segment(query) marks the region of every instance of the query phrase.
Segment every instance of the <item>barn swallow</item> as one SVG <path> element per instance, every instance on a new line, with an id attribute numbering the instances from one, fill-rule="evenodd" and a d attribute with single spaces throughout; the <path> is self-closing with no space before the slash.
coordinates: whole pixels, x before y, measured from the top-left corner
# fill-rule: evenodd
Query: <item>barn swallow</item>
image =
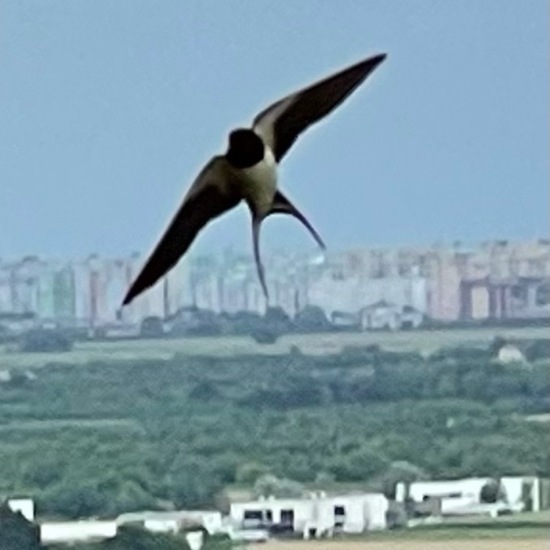
<path id="1" fill-rule="evenodd" d="M 261 286 L 267 301 L 268 293 L 260 254 L 259 239 L 261 223 L 269 216 L 277 213 L 291 215 L 300 221 L 308 230 L 321 248 L 325 249 L 325 243 L 306 218 L 277 187 L 277 167 L 298 137 L 306 128 L 323 118 L 346 99 L 385 58 L 387 54 L 380 54 L 362 61 L 277 101 L 262 111 L 255 117 L 251 128 L 239 128 L 230 132 L 226 154 L 214 156 L 202 170 L 187 192 L 178 211 L 141 271 L 130 287 L 123 301 L 123 306 L 129 304 L 134 298 L 153 285 L 175 265 L 188 249 L 198 234 L 210 221 L 245 201 L 251 213 L 254 257 Z"/>

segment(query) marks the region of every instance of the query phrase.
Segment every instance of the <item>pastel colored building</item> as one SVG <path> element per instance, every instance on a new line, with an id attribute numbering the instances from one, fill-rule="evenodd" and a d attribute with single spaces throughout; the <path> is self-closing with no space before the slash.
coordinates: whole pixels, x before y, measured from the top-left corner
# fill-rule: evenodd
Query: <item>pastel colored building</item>
<path id="1" fill-rule="evenodd" d="M 337 315 L 358 315 L 360 311 L 382 301 L 402 309 L 411 308 L 426 317 L 443 321 L 500 319 L 544 319 L 550 317 L 550 240 L 522 242 L 492 241 L 469 247 L 459 244 L 401 248 L 365 248 L 312 256 L 279 253 L 264 257 L 271 306 L 279 306 L 292 317 L 309 305 L 321 306 L 328 319 Z M 0 261 L 0 314 L 33 314 L 40 321 L 93 328 L 123 323 L 137 325 L 147 316 L 168 317 L 183 307 L 194 306 L 217 313 L 247 311 L 264 314 L 266 306 L 254 263 L 250 257 L 228 252 L 217 257 L 191 254 L 179 262 L 168 274 L 121 311 L 120 306 L 126 290 L 141 269 L 146 256 L 134 254 L 124 258 L 103 258 L 96 254 L 81 259 L 69 260 L 46 259 L 30 256 L 18 260 Z"/>

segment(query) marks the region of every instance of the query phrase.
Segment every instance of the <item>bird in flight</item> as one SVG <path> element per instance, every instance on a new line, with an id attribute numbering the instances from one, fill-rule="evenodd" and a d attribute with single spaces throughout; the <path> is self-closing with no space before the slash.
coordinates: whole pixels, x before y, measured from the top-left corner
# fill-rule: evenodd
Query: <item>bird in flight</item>
<path id="1" fill-rule="evenodd" d="M 277 186 L 277 167 L 298 137 L 305 129 L 324 117 L 347 98 L 385 58 L 387 54 L 379 54 L 362 61 L 277 101 L 256 115 L 250 128 L 239 128 L 230 132 L 226 154 L 214 156 L 201 171 L 187 192 L 179 209 L 139 274 L 130 287 L 123 301 L 123 306 L 131 303 L 133 299 L 152 286 L 173 267 L 186 252 L 198 234 L 210 221 L 245 201 L 251 213 L 254 257 L 261 286 L 267 301 L 268 293 L 260 252 L 259 241 L 261 222 L 273 214 L 286 214 L 295 217 L 306 227 L 321 248 L 325 249 L 325 243 L 306 218 Z"/>

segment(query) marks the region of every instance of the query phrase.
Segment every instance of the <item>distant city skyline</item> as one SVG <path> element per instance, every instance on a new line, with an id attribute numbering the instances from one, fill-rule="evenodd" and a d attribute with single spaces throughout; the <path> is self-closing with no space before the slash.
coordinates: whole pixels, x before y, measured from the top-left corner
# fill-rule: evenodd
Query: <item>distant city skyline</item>
<path id="1" fill-rule="evenodd" d="M 281 186 L 311 220 L 332 251 L 360 247 L 469 243 L 495 239 L 532 239 L 548 237 L 549 169 L 549 5 L 545 0 L 442 3 L 430 0 L 403 2 L 313 1 L 275 5 L 256 3 L 229 4 L 167 1 L 160 3 L 98 0 L 88 3 L 18 0 L 0 2 L 0 259 L 30 256 L 83 259 L 92 253 L 115 258 L 135 251 L 144 257 L 161 234 L 200 166 L 211 154 L 224 149 L 228 130 L 249 122 L 255 112 L 277 98 L 340 67 L 374 53 L 388 52 L 388 59 L 373 78 L 342 109 L 306 134 L 282 167 Z M 229 247 L 248 256 L 250 248 L 249 214 L 242 208 L 209 225 L 193 246 L 191 254 L 219 254 Z M 310 237 L 295 220 L 276 217 L 267 221 L 261 238 L 266 256 L 274 251 L 315 253 Z"/>
<path id="2" fill-rule="evenodd" d="M 478 319 L 550 319 L 550 239 L 535 241 L 501 241 L 482 243 L 472 249 L 458 249 L 454 247 L 427 247 L 392 249 L 353 249 L 331 255 L 321 263 L 299 254 L 270 257 L 265 264 L 270 268 L 267 279 L 271 294 L 270 306 L 280 306 L 290 315 L 295 315 L 307 305 L 320 306 L 328 319 L 339 313 L 354 315 L 363 310 L 369 311 L 383 303 L 402 310 L 387 313 L 400 316 L 407 308 L 433 319 L 450 321 Z M 218 312 L 251 311 L 262 314 L 267 306 L 251 259 L 243 261 L 241 256 L 210 257 L 181 262 L 164 278 L 120 312 L 121 300 L 143 261 L 134 257 L 95 257 L 59 263 L 46 258 L 20 258 L 19 262 L 5 263 L 0 258 L 0 314 L 34 312 L 41 321 L 97 326 L 121 321 L 135 323 L 150 315 L 167 317 L 187 306 Z M 377 320 L 364 320 L 367 327 Z"/>

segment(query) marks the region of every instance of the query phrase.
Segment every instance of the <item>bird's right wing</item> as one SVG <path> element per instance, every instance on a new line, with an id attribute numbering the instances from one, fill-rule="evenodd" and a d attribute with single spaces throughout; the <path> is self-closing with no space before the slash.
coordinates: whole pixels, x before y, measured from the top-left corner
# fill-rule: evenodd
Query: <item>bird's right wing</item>
<path id="1" fill-rule="evenodd" d="M 224 157 L 216 156 L 204 168 L 191 186 L 180 207 L 173 219 L 136 279 L 132 284 L 123 301 L 123 305 L 129 304 L 134 298 L 153 285 L 174 266 L 188 249 L 201 229 L 211 220 L 237 205 L 241 197 L 231 179 L 231 172 Z"/>
<path id="2" fill-rule="evenodd" d="M 345 100 L 386 57 L 385 53 L 369 58 L 285 97 L 266 108 L 254 118 L 253 127 L 263 138 L 273 151 L 276 161 L 279 162 L 302 132 L 309 126 L 313 124 L 328 114 Z"/>

